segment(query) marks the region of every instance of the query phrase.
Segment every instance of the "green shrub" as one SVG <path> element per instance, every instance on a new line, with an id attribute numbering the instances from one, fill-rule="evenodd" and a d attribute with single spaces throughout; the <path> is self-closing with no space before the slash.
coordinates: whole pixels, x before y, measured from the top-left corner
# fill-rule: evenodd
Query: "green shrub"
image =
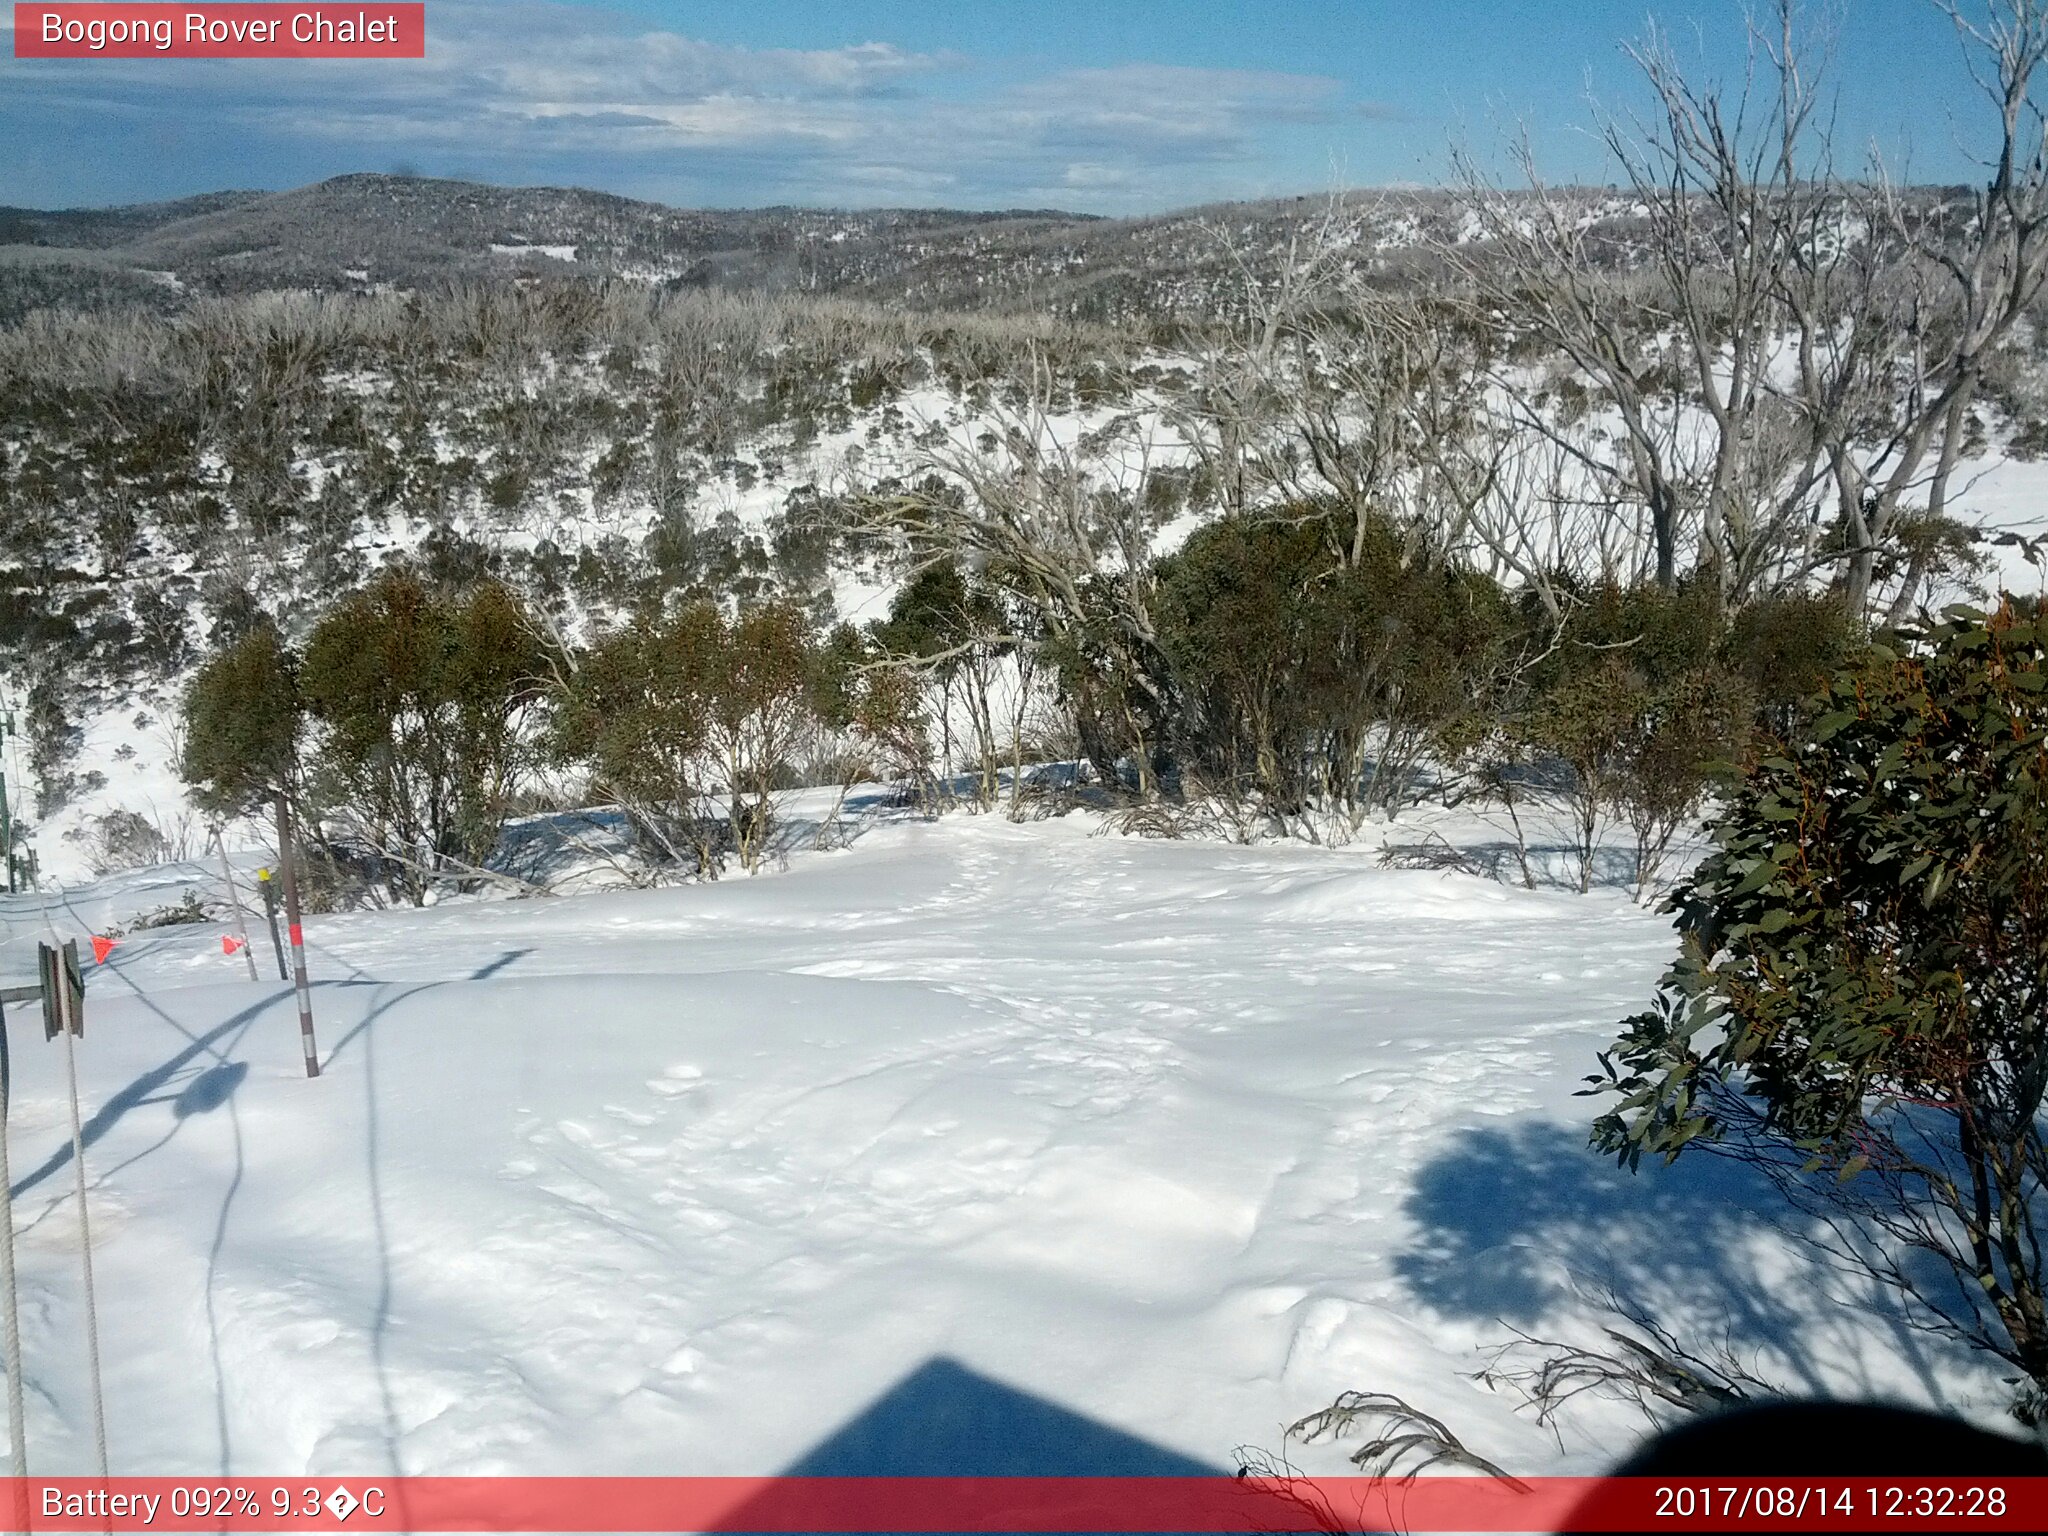
<path id="1" fill-rule="evenodd" d="M 305 710 L 298 683 L 298 662 L 267 618 L 205 662 L 188 688 L 184 703 L 185 737 L 180 772 L 200 809 L 224 816 L 239 816 L 282 794 L 295 794 L 301 782 L 299 750 Z"/>
<path id="2" fill-rule="evenodd" d="M 1683 944 L 1652 1008 L 1632 1018 L 1591 1089 L 1618 1098 L 1595 1126 L 1594 1143 L 1631 1165 L 1705 1146 L 1765 1166 L 1791 1194 L 1836 1224 L 1847 1213 L 1877 1240 L 1837 1244 L 1837 1254 L 1901 1296 L 1917 1324 L 1954 1334 L 2019 1368 L 2032 1414 L 2048 1390 L 2048 1309 L 2040 1257 L 2048 1178 L 2041 1117 L 2048 1070 L 2048 623 L 2008 605 L 1989 615 L 1959 610 L 1874 648 L 1805 703 L 1799 735 L 1756 756 L 1715 824 L 1716 849 L 1672 899 Z"/>
<path id="3" fill-rule="evenodd" d="M 443 874 L 481 867 L 493 851 L 530 762 L 521 712 L 537 695 L 546 658 L 518 600 L 498 583 L 485 582 L 460 595 L 430 586 L 408 570 L 394 570 L 338 603 L 320 620 L 306 646 L 299 681 L 309 714 L 322 727 L 316 760 L 328 805 L 347 814 L 353 837 L 389 861 L 392 890 L 417 903 Z"/>
<path id="4" fill-rule="evenodd" d="M 1376 519 L 1359 549 L 1352 548 L 1349 530 L 1306 508 L 1292 517 L 1228 518 L 1200 530 L 1159 567 L 1157 610 L 1161 646 L 1171 663 L 1180 715 L 1174 744 L 1203 779 L 1255 790 L 1274 810 L 1291 814 L 1315 795 L 1352 810 L 1369 800 L 1390 810 L 1402 803 L 1422 757 L 1454 720 L 1473 709 L 1479 682 L 1507 641 L 1511 612 L 1498 586 L 1484 577 L 1454 570 L 1409 546 L 1393 523 Z"/>
<path id="5" fill-rule="evenodd" d="M 598 789 L 617 800 L 644 839 L 669 859 L 693 858 L 700 873 L 715 878 L 724 852 L 733 851 L 749 871 L 757 867 L 773 828 L 774 795 L 818 719 L 817 659 L 802 611 L 784 603 L 763 604 L 730 620 L 710 601 L 696 601 L 662 618 L 645 614 L 592 646 L 555 694 L 550 746 L 560 761 L 587 766 Z"/>

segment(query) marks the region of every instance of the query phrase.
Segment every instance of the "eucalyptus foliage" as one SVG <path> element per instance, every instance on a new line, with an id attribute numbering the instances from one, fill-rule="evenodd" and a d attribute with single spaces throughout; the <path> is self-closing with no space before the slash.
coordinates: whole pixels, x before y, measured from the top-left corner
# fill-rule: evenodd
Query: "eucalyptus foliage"
<path id="1" fill-rule="evenodd" d="M 1916 1324 L 1963 1338 L 2020 1368 L 2036 1409 L 2048 1375 L 2041 1244 L 2048 1166 L 2040 1124 L 2048 1055 L 2048 619 L 2009 603 L 1990 614 L 1958 609 L 1889 638 L 1807 700 L 1800 729 L 1757 754 L 1716 821 L 1714 852 L 1671 899 L 1683 945 L 1653 1007 L 1629 1020 L 1588 1091 L 1614 1097 L 1594 1128 L 1594 1144 L 1631 1166 L 1705 1147 L 1763 1166 L 1809 1214 L 1839 1257 L 1904 1297 Z"/>

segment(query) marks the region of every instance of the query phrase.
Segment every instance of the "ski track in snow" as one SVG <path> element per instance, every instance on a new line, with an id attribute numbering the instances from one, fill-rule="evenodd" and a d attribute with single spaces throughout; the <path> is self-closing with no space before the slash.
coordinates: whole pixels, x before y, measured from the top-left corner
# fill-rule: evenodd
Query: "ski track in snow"
<path id="1" fill-rule="evenodd" d="M 1528 1471 L 1597 1467 L 1638 1427 L 1621 1407 L 1587 1402 L 1561 1445 L 1469 1378 L 1511 1324 L 1559 1334 L 1598 1323 L 1572 1286 L 1612 1278 L 1750 1346 L 1793 1384 L 1996 1405 L 1996 1382 L 1882 1319 L 1823 1297 L 1797 1255 L 1759 1235 L 1741 1189 L 1677 1172 L 1627 1179 L 1582 1150 L 1589 1106 L 1571 1095 L 1620 1016 L 1643 1005 L 1672 944 L 1667 923 L 1612 892 L 1585 897 L 1377 867 L 1368 854 L 1089 837 L 1080 817 L 1027 826 L 962 817 L 885 828 L 777 874 L 695 887 L 308 919 L 324 1076 L 300 1077 L 291 991 L 220 955 L 218 927 L 138 931 L 92 979 L 82 1063 L 113 1467 L 124 1474 L 768 1473 L 789 1464 L 922 1364 L 940 1357 L 1217 1467 L 1350 1388 L 1397 1391 L 1445 1418 L 1479 1451 Z M 13 1142 L 34 1468 L 78 1473 L 90 1466 L 60 1058 L 16 1011 Z M 165 875 L 120 877 L 46 907 L 64 933 L 161 902 Z M 0 900 L 0 973 L 26 968 L 46 906 Z M 1346 1470 L 1340 1447 L 1294 1453 L 1309 1470 Z"/>

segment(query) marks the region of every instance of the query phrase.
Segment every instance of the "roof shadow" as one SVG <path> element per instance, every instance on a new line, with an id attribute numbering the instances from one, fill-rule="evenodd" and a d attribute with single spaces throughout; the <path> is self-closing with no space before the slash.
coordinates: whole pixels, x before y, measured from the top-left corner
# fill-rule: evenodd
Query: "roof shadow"
<path id="1" fill-rule="evenodd" d="M 887 1478 L 1228 1477 L 1226 1472 L 981 1374 L 950 1358 L 936 1357 L 923 1364 L 782 1471 L 786 1478 Z M 768 1503 L 752 1498 L 733 1510 L 717 1529 L 729 1531 L 761 1530 Z M 1000 1513 L 991 1509 L 982 1530 L 1000 1529 Z"/>
<path id="2" fill-rule="evenodd" d="M 787 1476 L 925 1476 L 1026 1477 L 1218 1476 L 1226 1473 L 981 1374 L 949 1358 L 936 1357 L 923 1364 L 785 1470 Z"/>

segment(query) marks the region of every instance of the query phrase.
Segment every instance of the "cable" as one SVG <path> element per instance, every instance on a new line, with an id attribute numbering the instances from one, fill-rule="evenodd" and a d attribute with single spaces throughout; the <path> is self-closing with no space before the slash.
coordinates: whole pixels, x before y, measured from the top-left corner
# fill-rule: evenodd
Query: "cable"
<path id="1" fill-rule="evenodd" d="M 110 1474 L 104 1410 L 97 1316 L 79 1102 L 73 1022 L 67 1018 L 63 1029 L 69 1090 L 69 1111 L 80 1233 L 80 1246 L 96 1453 L 100 1477 L 104 1482 Z"/>
<path id="2" fill-rule="evenodd" d="M 4 1003 L 0 1003 L 0 1226 L 0 1293 L 0 1324 L 4 1324 L 10 1432 L 11 1470 L 25 1501 L 26 1456 L 23 1369 L 18 1310 L 11 1172 L 8 1147 L 8 1121 L 11 1104 L 11 1069 Z M 24 1507 L 14 1511 L 26 1530 Z"/>
<path id="3" fill-rule="evenodd" d="M 71 1016 L 70 993 L 62 940 L 57 949 L 61 1032 L 64 1038 L 68 1086 L 68 1107 L 80 1229 L 80 1246 L 95 1443 L 100 1478 L 104 1481 L 109 1475 L 97 1311 L 93 1269 L 75 1048 L 77 1021 Z M 59 936 L 46 901 L 42 913 L 54 939 Z M 65 892 L 59 898 L 77 915 Z"/>
<path id="4" fill-rule="evenodd" d="M 45 925 L 57 945 L 59 1007 L 65 1051 L 68 1092 L 68 1109 L 80 1234 L 80 1251 L 96 1461 L 103 1485 L 110 1476 L 97 1310 L 76 1058 L 77 1019 L 73 1015 L 66 948 L 55 924 L 48 895 L 38 890 L 37 903 Z M 21 1361 L 18 1324 L 13 1303 L 15 1294 L 12 1243 L 11 1179 L 6 1163 L 4 1098 L 0 1098 L 0 1179 L 8 1179 L 8 1198 L 0 1208 L 0 1218 L 9 1222 L 0 1280 L 8 1291 L 5 1324 L 10 1362 L 9 1393 L 13 1419 L 13 1472 L 18 1479 L 26 1474 L 20 1384 Z M 77 916 L 67 893 L 59 891 L 60 899 Z"/>

